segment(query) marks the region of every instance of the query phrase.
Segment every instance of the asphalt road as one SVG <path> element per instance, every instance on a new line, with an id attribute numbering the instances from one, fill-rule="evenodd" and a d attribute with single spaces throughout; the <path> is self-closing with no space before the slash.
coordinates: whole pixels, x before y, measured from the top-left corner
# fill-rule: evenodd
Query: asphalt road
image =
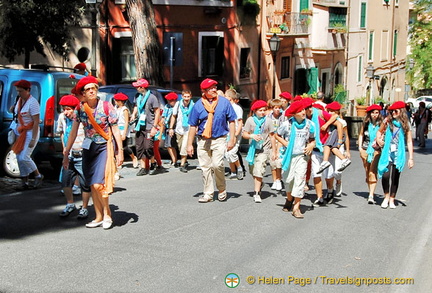
<path id="1" fill-rule="evenodd" d="M 42 189 L 19 192 L 9 192 L 0 195 L 0 292 L 301 292 L 431 292 L 432 285 L 430 261 L 432 257 L 432 194 L 430 186 L 432 161 L 430 140 L 426 149 L 415 149 L 415 168 L 403 172 L 398 193 L 398 205 L 396 210 L 382 210 L 379 205 L 368 205 L 364 173 L 357 150 L 352 151 L 353 163 L 344 173 L 343 184 L 344 193 L 331 205 L 314 209 L 310 206 L 315 197 L 314 189 L 308 192 L 301 206 L 306 218 L 299 220 L 281 211 L 284 200 L 283 195 L 270 189 L 271 177 L 266 177 L 262 204 L 254 204 L 252 197 L 252 177 L 248 174 L 243 181 L 228 181 L 228 201 L 203 204 L 197 202 L 202 189 L 200 171 L 194 169 L 185 174 L 176 169 L 169 169 L 167 173 L 137 178 L 129 163 L 121 172 L 123 176 L 110 199 L 115 227 L 109 230 L 84 228 L 85 221 L 76 220 L 77 211 L 65 219 L 57 217 L 65 204 L 64 198 L 59 195 L 59 187 L 55 182 L 45 183 Z M 228 288 L 224 279 L 231 273 L 238 274 L 239 282 L 237 288 Z M 376 194 L 383 196 L 380 184 Z M 395 281 L 414 284 L 395 285 Z"/>

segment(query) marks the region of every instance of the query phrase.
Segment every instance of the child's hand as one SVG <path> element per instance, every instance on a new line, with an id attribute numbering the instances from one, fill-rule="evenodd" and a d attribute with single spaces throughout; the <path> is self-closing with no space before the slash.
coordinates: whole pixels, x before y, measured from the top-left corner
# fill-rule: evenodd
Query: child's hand
<path id="1" fill-rule="evenodd" d="M 253 139 L 258 142 L 262 140 L 262 139 L 261 135 L 257 134 L 253 134 L 251 135 L 252 139 Z"/>
<path id="2" fill-rule="evenodd" d="M 347 159 L 351 159 L 350 151 L 346 151 L 345 156 Z"/>

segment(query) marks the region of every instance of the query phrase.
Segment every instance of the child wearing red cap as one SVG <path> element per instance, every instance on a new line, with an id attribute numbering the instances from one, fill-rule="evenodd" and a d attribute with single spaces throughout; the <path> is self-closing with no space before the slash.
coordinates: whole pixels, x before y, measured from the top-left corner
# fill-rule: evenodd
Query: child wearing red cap
<path id="1" fill-rule="evenodd" d="M 358 139 L 358 147 L 363 164 L 366 174 L 366 182 L 368 186 L 369 195 L 368 198 L 368 204 L 375 204 L 374 195 L 377 183 L 377 169 L 378 161 L 380 157 L 380 149 L 376 149 L 374 146 L 375 139 L 379 128 L 383 120 L 381 114 L 382 106 L 375 104 L 370 106 L 366 110 L 366 116 L 363 121 L 359 134 Z"/>
<path id="2" fill-rule="evenodd" d="M 129 146 L 131 143 L 131 128 L 129 123 L 131 120 L 131 114 L 129 109 L 126 105 L 126 103 L 129 99 L 127 95 L 123 93 L 118 93 L 113 96 L 115 103 L 115 109 L 117 113 L 118 119 L 118 125 L 120 132 L 120 134 L 122 141 L 124 152 L 129 155 L 132 160 L 133 168 L 138 168 L 138 160 Z M 117 181 L 120 177 L 117 172 L 116 179 Z"/>
<path id="3" fill-rule="evenodd" d="M 384 210 L 389 206 L 391 210 L 396 208 L 395 199 L 398 188 L 400 175 L 404 168 L 406 159 L 405 148 L 405 144 L 407 147 L 409 156 L 408 161 L 408 169 L 414 167 L 413 152 L 412 133 L 411 133 L 409 120 L 405 106 L 405 103 L 401 101 L 397 101 L 388 108 L 390 115 L 384 120 L 379 129 L 377 135 L 377 142 L 382 149 L 380 158 L 378 164 L 378 177 L 382 179 L 382 185 L 385 197 L 381 205 Z"/>
<path id="4" fill-rule="evenodd" d="M 320 174 L 332 164 L 329 161 L 330 154 L 332 153 L 341 160 L 340 166 L 336 170 L 337 172 L 341 172 L 351 164 L 349 149 L 349 142 L 347 129 L 347 125 L 345 120 L 341 119 L 340 114 L 341 105 L 336 101 L 327 105 L 326 110 L 332 115 L 336 114 L 338 116 L 337 121 L 340 122 L 331 128 L 329 136 L 324 145 L 323 160 L 317 173 Z M 332 193 L 328 195 L 328 201 L 330 204 L 333 199 L 333 195 Z M 341 149 L 344 144 L 347 151 L 345 155 Z M 342 139 L 340 139 L 340 132 L 342 132 Z M 341 192 L 339 189 L 339 193 Z"/>
<path id="5" fill-rule="evenodd" d="M 284 147 L 282 158 L 282 168 L 286 182 L 286 194 L 287 196 L 283 211 L 288 212 L 292 210 L 292 215 L 296 218 L 301 219 L 305 216 L 301 213 L 300 206 L 300 202 L 304 195 L 304 188 L 306 184 L 306 175 L 308 162 L 313 149 L 315 146 L 315 132 L 313 122 L 306 118 L 305 104 L 301 101 L 294 101 L 285 112 L 285 116 L 292 116 L 288 121 L 284 121 L 280 126 L 277 132 L 276 138 Z"/>
<path id="6" fill-rule="evenodd" d="M 271 111 L 267 116 L 273 121 L 274 132 L 277 133 L 277 131 L 282 122 L 286 120 L 287 117 L 282 113 L 282 109 L 283 101 L 279 99 L 274 99 L 269 101 L 269 108 Z M 274 160 L 270 157 L 270 165 L 272 172 L 273 183 L 270 189 L 281 191 L 283 187 L 281 179 L 282 179 L 282 171 L 281 158 L 277 156 Z M 276 149 L 278 150 L 283 146 L 276 140 Z"/>
<path id="7" fill-rule="evenodd" d="M 80 123 L 75 140 L 69 153 L 69 165 L 67 169 L 62 167 L 60 175 L 62 190 L 66 198 L 67 203 L 64 209 L 59 215 L 61 217 L 66 217 L 74 211 L 76 210 L 73 195 L 82 193 L 83 204 L 76 219 L 84 219 L 88 217 L 88 209 L 87 209 L 91 193 L 90 187 L 85 185 L 85 179 L 82 168 L 82 155 L 83 151 L 82 146 L 85 137 L 83 125 Z M 63 111 L 59 116 L 57 123 L 57 128 L 56 132 L 60 134 L 62 144 L 64 149 L 67 144 L 69 135 L 72 129 L 74 115 L 74 111 L 80 103 L 76 97 L 72 95 L 65 95 L 60 99 L 59 103 L 62 107 Z M 75 190 L 71 187 L 78 180 L 79 184 Z"/>
<path id="8" fill-rule="evenodd" d="M 271 119 L 265 116 L 267 108 L 267 103 L 262 100 L 256 100 L 251 107 L 251 111 L 253 111 L 253 116 L 249 117 L 246 121 L 243 132 L 242 137 L 251 141 L 246 160 L 249 164 L 249 170 L 254 179 L 254 199 L 255 203 L 261 203 L 261 191 L 263 183 L 263 177 L 265 172 L 267 161 L 271 152 L 274 160 L 277 156 L 277 152 L 274 134 L 274 127 Z"/>
<path id="9" fill-rule="evenodd" d="M 165 97 L 167 103 L 164 107 L 163 112 L 161 118 L 161 123 L 162 127 L 161 131 L 162 135 L 162 140 L 164 140 L 164 147 L 166 147 L 171 159 L 171 166 L 178 167 L 177 160 L 177 152 L 175 146 L 176 141 L 173 137 L 173 133 L 171 134 L 169 133 L 170 127 L 170 121 L 173 113 L 173 109 L 178 99 L 178 95 L 174 92 L 169 92 Z"/>
<path id="10" fill-rule="evenodd" d="M 336 181 L 336 186 L 335 190 L 336 196 L 341 196 L 342 192 L 342 173 L 343 169 L 349 165 L 350 161 L 350 144 L 348 132 L 347 127 L 347 122 L 343 118 L 340 113 L 341 105 L 337 102 L 333 102 L 327 105 L 327 111 L 331 114 L 337 114 L 338 116 L 337 121 L 339 121 L 342 127 L 343 137 L 343 144 L 338 148 L 340 149 L 334 148 L 332 149 L 332 153 L 335 154 L 335 167 L 334 178 Z M 331 202 L 332 199 L 331 196 L 327 198 Z M 348 158 L 349 162 L 344 160 Z M 325 146 L 325 153 L 327 148 Z"/>

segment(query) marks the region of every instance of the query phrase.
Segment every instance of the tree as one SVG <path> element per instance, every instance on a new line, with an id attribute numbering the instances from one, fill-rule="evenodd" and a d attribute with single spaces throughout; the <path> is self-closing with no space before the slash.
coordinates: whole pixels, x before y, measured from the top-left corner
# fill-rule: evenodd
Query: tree
<path id="1" fill-rule="evenodd" d="M 126 0 L 126 10 L 129 18 L 134 49 L 136 70 L 137 70 L 137 77 L 149 79 L 150 84 L 163 86 L 164 83 L 160 58 L 160 50 L 155 21 L 153 4 L 151 0 Z"/>
<path id="2" fill-rule="evenodd" d="M 432 34 L 432 3 L 428 0 L 416 0 L 414 6 L 414 12 L 416 17 L 410 30 L 411 37 L 410 41 L 411 49 L 411 56 L 407 57 L 414 59 L 414 66 L 408 70 L 407 75 L 414 90 L 430 88 L 432 87 L 432 43 L 430 39 Z"/>
<path id="3" fill-rule="evenodd" d="M 69 50 L 70 36 L 70 30 L 71 26 L 78 24 L 83 12 L 83 0 L 70 0 L 66 1 L 50 0 L 24 0 L 20 1 L 12 0 L 0 0 L 0 54 L 11 62 L 15 60 L 16 57 L 24 54 L 24 67 L 28 69 L 30 61 L 30 53 L 35 51 L 45 57 L 44 46 L 49 46 L 53 51 L 61 56 L 66 57 Z"/>

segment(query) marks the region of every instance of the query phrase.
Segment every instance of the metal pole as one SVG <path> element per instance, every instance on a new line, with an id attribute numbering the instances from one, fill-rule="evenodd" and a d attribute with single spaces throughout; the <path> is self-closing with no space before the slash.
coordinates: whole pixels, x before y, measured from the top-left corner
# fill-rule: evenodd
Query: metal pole
<path id="1" fill-rule="evenodd" d="M 272 99 L 275 99 L 276 89 L 276 54 L 278 53 L 274 52 L 273 55 L 273 84 Z"/>
<path id="2" fill-rule="evenodd" d="M 173 68 L 175 60 L 175 55 L 174 51 L 175 43 L 175 37 L 170 37 L 170 88 L 173 88 Z"/>

